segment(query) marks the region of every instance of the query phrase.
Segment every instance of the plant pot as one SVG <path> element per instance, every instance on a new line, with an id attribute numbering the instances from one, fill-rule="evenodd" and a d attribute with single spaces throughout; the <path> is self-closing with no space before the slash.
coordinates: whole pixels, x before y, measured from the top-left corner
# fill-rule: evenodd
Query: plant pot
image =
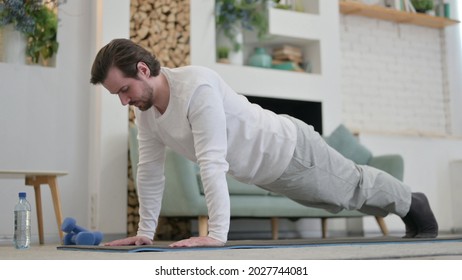
<path id="1" fill-rule="evenodd" d="M 237 51 L 235 51 L 231 50 L 229 54 L 229 60 L 231 64 L 238 65 L 243 65 L 244 60 L 243 47 L 243 34 L 241 29 L 241 32 L 238 33 L 236 37 L 236 41 L 240 44 L 241 48 Z"/>
<path id="2" fill-rule="evenodd" d="M 52 57 L 45 59 L 44 60 L 41 56 L 38 64 L 45 67 L 56 67 L 56 55 L 55 53 Z"/>
<path id="3" fill-rule="evenodd" d="M 20 64 L 26 64 L 26 53 L 27 39 L 25 35 L 18 31 L 14 29 L 14 25 L 10 24 L 3 27 L 2 32 L 2 36 L 1 40 L 2 44 L 2 61 L 7 63 Z"/>
<path id="4" fill-rule="evenodd" d="M 236 34 L 235 40 L 240 46 L 239 50 L 234 50 L 232 42 L 226 37 L 222 31 L 218 32 L 217 36 L 216 45 L 216 46 L 220 46 L 227 47 L 230 49 L 228 58 L 230 64 L 239 65 L 243 65 L 244 61 L 243 46 L 243 34 L 242 29 L 238 28 Z"/>

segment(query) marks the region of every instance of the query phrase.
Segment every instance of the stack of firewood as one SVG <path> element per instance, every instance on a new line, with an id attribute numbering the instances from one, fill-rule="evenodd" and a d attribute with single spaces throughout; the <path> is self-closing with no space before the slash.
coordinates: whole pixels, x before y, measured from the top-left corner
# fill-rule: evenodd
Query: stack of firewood
<path id="1" fill-rule="evenodd" d="M 131 11 L 130 34 L 131 40 L 152 51 L 153 54 L 157 56 L 163 66 L 171 68 L 186 65 L 190 63 L 190 5 L 189 0 L 131 0 Z"/>

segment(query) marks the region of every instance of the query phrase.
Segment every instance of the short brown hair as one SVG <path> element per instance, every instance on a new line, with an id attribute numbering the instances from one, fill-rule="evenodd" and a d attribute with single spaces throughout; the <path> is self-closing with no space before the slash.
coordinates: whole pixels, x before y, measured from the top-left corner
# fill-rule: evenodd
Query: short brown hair
<path id="1" fill-rule="evenodd" d="M 95 85 L 98 84 L 103 83 L 107 76 L 108 71 L 113 66 L 117 67 L 126 77 L 133 78 L 137 78 L 137 63 L 141 61 L 147 64 L 150 70 L 151 76 L 158 76 L 160 69 L 160 64 L 155 56 L 142 47 L 127 39 L 114 39 L 100 50 L 96 56 L 91 71 L 91 77 L 90 82 Z"/>

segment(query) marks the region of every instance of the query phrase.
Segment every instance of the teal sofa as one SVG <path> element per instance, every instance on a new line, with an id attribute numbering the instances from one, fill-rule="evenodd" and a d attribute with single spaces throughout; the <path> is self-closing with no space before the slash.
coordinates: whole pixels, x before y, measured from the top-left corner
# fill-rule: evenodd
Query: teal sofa
<path id="1" fill-rule="evenodd" d="M 255 186 L 241 183 L 229 176 L 227 176 L 231 206 L 231 218 L 267 218 L 271 220 L 273 239 L 278 239 L 278 218 L 285 218 L 295 219 L 304 218 L 321 218 L 322 232 L 323 239 L 327 236 L 327 218 L 336 218 L 362 217 L 366 215 L 357 211 L 344 211 L 334 214 L 325 210 L 303 206 L 283 196 L 269 192 Z M 161 211 L 161 216 L 168 217 L 189 217 L 198 219 L 199 235 L 203 236 L 207 235 L 208 212 L 197 165 L 171 150 L 167 150 L 165 172 L 166 182 Z M 345 156 L 360 164 L 367 164 L 381 169 L 401 180 L 403 175 L 403 158 L 399 155 L 374 156 L 365 147 L 361 145 L 355 136 L 348 131 L 345 126 L 341 125 L 329 136 L 325 138 L 328 144 L 336 149 Z M 138 160 L 137 127 L 131 124 L 129 141 L 130 157 L 132 164 L 133 178 L 136 178 L 136 164 Z M 383 234 L 387 235 L 387 229 L 382 217 L 376 217 L 379 226 Z"/>

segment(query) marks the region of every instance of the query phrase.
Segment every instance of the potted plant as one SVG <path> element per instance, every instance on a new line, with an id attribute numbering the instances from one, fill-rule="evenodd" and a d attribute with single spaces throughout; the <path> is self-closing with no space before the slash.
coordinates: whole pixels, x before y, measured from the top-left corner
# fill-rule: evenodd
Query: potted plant
<path id="1" fill-rule="evenodd" d="M 417 12 L 421 13 L 425 13 L 428 11 L 432 10 L 434 6 L 433 0 L 411 0 L 411 2 Z"/>
<path id="2" fill-rule="evenodd" d="M 235 51 L 239 51 L 241 47 L 241 43 L 236 38 L 243 29 L 248 30 L 255 30 L 259 39 L 263 38 L 264 35 L 267 34 L 268 26 L 268 21 L 266 8 L 267 6 L 266 2 L 271 0 L 216 0 L 216 21 L 217 33 L 222 32 L 227 39 L 231 42 L 232 50 Z"/>
<path id="3" fill-rule="evenodd" d="M 229 48 L 225 46 L 221 46 L 217 48 L 217 60 L 218 62 L 227 64 L 230 63 L 229 58 Z"/>
<path id="4" fill-rule="evenodd" d="M 57 30 L 58 18 L 56 12 L 58 5 L 66 2 L 66 0 L 3 0 L 0 4 L 0 27 L 11 26 L 26 37 L 27 46 L 25 52 L 31 63 L 39 63 L 47 60 L 57 53 L 59 45 L 57 41 Z"/>
<path id="5" fill-rule="evenodd" d="M 274 0 L 275 4 L 275 8 L 280 9 L 289 10 L 293 7 L 289 4 L 287 4 L 281 3 L 281 0 Z"/>

